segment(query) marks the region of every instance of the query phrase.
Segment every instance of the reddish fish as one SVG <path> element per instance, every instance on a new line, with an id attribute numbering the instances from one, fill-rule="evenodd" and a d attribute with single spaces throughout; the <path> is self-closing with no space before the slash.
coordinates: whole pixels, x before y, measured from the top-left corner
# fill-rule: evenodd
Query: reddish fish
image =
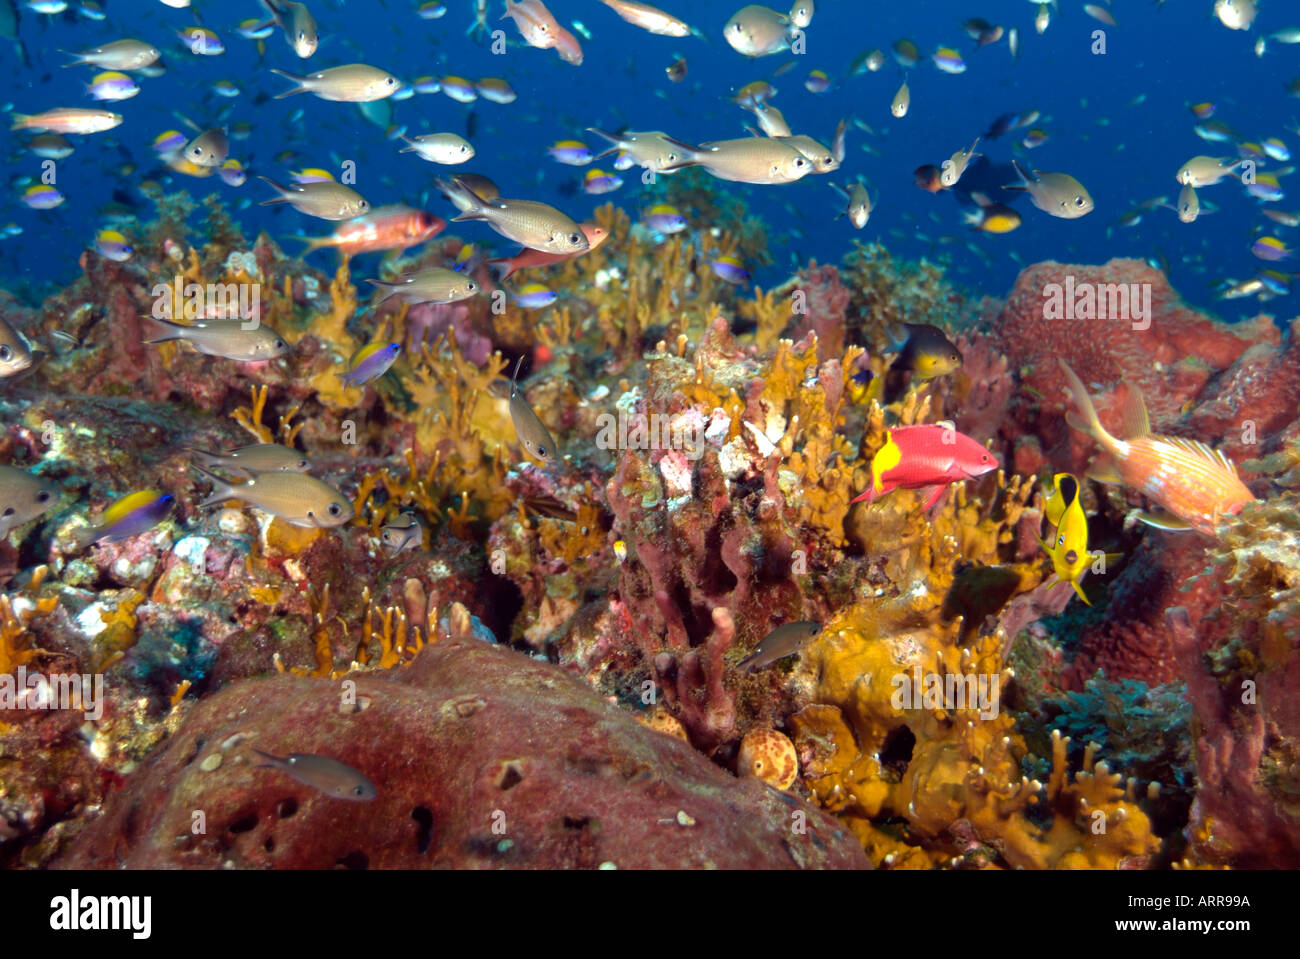
<path id="1" fill-rule="evenodd" d="M 335 247 L 348 256 L 364 253 L 392 250 L 402 250 L 428 241 L 445 229 L 446 221 L 434 214 L 400 205 L 380 207 L 368 214 L 341 222 L 331 237 L 293 237 L 307 244 L 303 257 L 320 248 Z"/>
<path id="2" fill-rule="evenodd" d="M 1103 428 L 1084 384 L 1064 360 L 1058 360 L 1067 378 L 1068 389 L 1081 416 L 1067 415 L 1068 424 L 1093 438 L 1109 456 L 1090 468 L 1088 475 L 1104 483 L 1121 484 L 1138 490 L 1167 511 L 1167 515 L 1137 514 L 1140 521 L 1165 529 L 1193 529 L 1213 537 L 1217 526 L 1225 516 L 1234 515 L 1255 498 L 1239 477 L 1234 463 L 1226 455 L 1198 441 L 1152 434 L 1143 396 L 1135 385 L 1128 384 L 1128 398 L 1122 410 L 1124 439 L 1115 438 Z"/>
<path id="3" fill-rule="evenodd" d="M 868 488 L 850 502 L 872 501 L 898 488 L 925 490 L 928 494 L 923 508 L 927 510 L 934 506 L 949 484 L 978 477 L 998 467 L 996 459 L 986 448 L 970 437 L 956 431 L 951 424 L 941 423 L 891 428 L 886 431 L 886 444 L 873 458 L 871 464 L 872 481 Z"/>
<path id="4" fill-rule="evenodd" d="M 542 49 L 555 49 L 566 62 L 579 66 L 583 61 L 583 53 L 577 39 L 560 24 L 541 0 L 506 0 L 506 10 L 501 19 L 513 19 L 527 45 Z"/>
<path id="5" fill-rule="evenodd" d="M 588 241 L 588 250 L 574 253 L 557 254 L 526 248 L 513 257 L 492 259 L 488 261 L 488 266 L 501 266 L 506 269 L 499 279 L 505 280 L 521 269 L 549 265 L 572 259 L 597 248 L 608 237 L 608 231 L 599 225 L 589 222 L 583 222 L 580 226 Z"/>

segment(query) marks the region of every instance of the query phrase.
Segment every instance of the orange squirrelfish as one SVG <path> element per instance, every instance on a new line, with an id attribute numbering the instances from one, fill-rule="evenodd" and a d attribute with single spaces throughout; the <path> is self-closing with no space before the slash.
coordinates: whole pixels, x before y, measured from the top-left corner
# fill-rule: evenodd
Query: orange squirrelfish
<path id="1" fill-rule="evenodd" d="M 1192 529 L 1214 537 L 1220 519 L 1234 514 L 1255 498 L 1239 477 L 1234 463 L 1224 454 L 1196 440 L 1160 436 L 1152 433 L 1142 394 L 1130 383 L 1128 399 L 1122 412 L 1126 439 L 1117 439 L 1104 429 L 1083 383 L 1063 359 L 1059 361 L 1068 381 L 1068 388 L 1081 416 L 1066 415 L 1070 425 L 1092 437 L 1114 461 L 1092 468 L 1088 474 L 1101 482 L 1121 484 L 1138 490 L 1169 512 L 1163 516 L 1138 513 L 1139 520 L 1160 528 L 1177 530 Z"/>
<path id="2" fill-rule="evenodd" d="M 440 233 L 446 226 L 445 220 L 433 214 L 401 205 L 391 205 L 377 209 L 366 215 L 343 221 L 332 235 L 323 237 L 293 237 L 306 243 L 303 257 L 320 248 L 333 247 L 348 256 L 386 250 L 404 250 L 428 241 Z"/>
<path id="3" fill-rule="evenodd" d="M 575 258 L 597 248 L 608 237 L 608 230 L 590 221 L 579 224 L 588 241 L 588 250 L 575 253 L 552 253 L 526 248 L 513 257 L 488 260 L 488 266 L 499 266 L 504 268 L 504 272 L 499 276 L 500 280 L 505 280 L 521 269 L 549 265 Z"/>
<path id="4" fill-rule="evenodd" d="M 527 45 L 542 49 L 556 49 L 563 60 L 574 65 L 582 65 L 583 53 L 577 40 L 569 31 L 562 27 L 541 0 L 506 0 L 506 10 L 501 19 L 513 19 Z"/>

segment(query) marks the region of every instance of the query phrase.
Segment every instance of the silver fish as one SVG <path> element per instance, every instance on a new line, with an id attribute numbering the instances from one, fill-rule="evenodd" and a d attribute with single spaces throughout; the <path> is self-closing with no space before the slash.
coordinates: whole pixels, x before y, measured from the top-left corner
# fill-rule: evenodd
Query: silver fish
<path id="1" fill-rule="evenodd" d="M 275 24 L 281 28 L 289 45 L 300 58 L 310 58 L 318 48 L 318 32 L 317 25 L 305 4 L 288 0 L 260 0 L 271 15 Z"/>
<path id="2" fill-rule="evenodd" d="M 657 172 L 670 172 L 681 158 L 672 138 L 661 131 L 610 133 L 598 128 L 590 127 L 586 129 L 610 142 L 613 147 L 595 156 L 597 160 L 620 151 L 626 154 L 639 166 Z"/>
<path id="3" fill-rule="evenodd" d="M 405 510 L 381 528 L 380 540 L 388 555 L 395 556 L 405 551 L 419 549 L 423 543 L 423 527 L 413 511 Z"/>
<path id="4" fill-rule="evenodd" d="M 96 46 L 73 54 L 76 59 L 71 63 L 63 65 L 69 67 L 87 64 L 111 71 L 136 71 L 151 66 L 159 60 L 161 53 L 156 47 L 143 41 L 127 38 Z"/>
<path id="5" fill-rule="evenodd" d="M 510 415 L 519 440 L 526 451 L 545 463 L 553 462 L 556 452 L 555 444 L 547 429 L 517 388 L 517 376 L 523 357 L 517 361 L 516 369 L 512 377 L 509 404 Z"/>
<path id="6" fill-rule="evenodd" d="M 40 478 L 20 468 L 9 466 L 0 466 L 0 538 L 6 537 L 11 530 L 42 515 L 57 501 L 56 490 Z"/>
<path id="7" fill-rule="evenodd" d="M 1062 173 L 1046 173 L 1034 171 L 1034 180 L 1013 160 L 1013 166 L 1022 179 L 1021 183 L 1003 186 L 1007 189 L 1028 192 L 1034 206 L 1046 213 L 1061 218 L 1072 219 L 1082 217 L 1094 209 L 1093 199 L 1080 182 L 1072 176 Z"/>
<path id="8" fill-rule="evenodd" d="M 219 129 L 210 129 L 195 137 L 184 149 L 182 155 L 193 164 L 202 167 L 220 167 L 229 155 L 229 140 L 224 131 Z"/>
<path id="9" fill-rule="evenodd" d="M 397 79 L 383 70 L 364 64 L 346 64 L 301 77 L 273 68 L 272 72 L 298 84 L 295 88 L 276 95 L 276 100 L 301 93 L 311 93 L 319 98 L 330 101 L 358 103 L 382 99 L 393 95 L 402 86 Z"/>
<path id="10" fill-rule="evenodd" d="M 796 181 L 814 170 L 813 163 L 799 149 L 782 139 L 748 137 L 739 139 L 708 142 L 695 146 L 676 140 L 671 141 L 684 157 L 669 169 L 679 169 L 691 166 L 701 166 L 716 178 L 730 181 L 764 185 L 786 184 Z"/>
<path id="11" fill-rule="evenodd" d="M 0 316 L 0 379 L 13 376 L 30 368 L 33 362 L 33 352 L 22 336 Z"/>
<path id="12" fill-rule="evenodd" d="M 456 180 L 453 186 L 435 180 L 436 185 L 445 192 L 458 191 L 463 199 L 455 204 L 466 203 L 467 207 L 453 221 L 484 220 L 498 233 L 531 249 L 558 254 L 580 253 L 588 250 L 590 245 L 584 232 L 578 224 L 562 212 L 546 204 L 534 201 L 497 198 L 489 201 L 478 195 L 462 181 Z"/>
<path id="13" fill-rule="evenodd" d="M 382 282 L 371 278 L 368 282 L 385 292 L 379 303 L 395 297 L 409 304 L 429 303 L 442 304 L 455 302 L 469 298 L 480 291 L 479 284 L 466 274 L 439 267 L 429 267 L 400 278 L 395 282 Z"/>
<path id="14" fill-rule="evenodd" d="M 266 762 L 257 764 L 258 768 L 275 768 L 285 773 L 298 782 L 312 787 L 333 798 L 351 801 L 369 801 L 376 798 L 377 791 L 372 783 L 361 773 L 352 767 L 330 757 L 314 754 L 295 753 L 282 757 L 249 747 Z"/>
<path id="15" fill-rule="evenodd" d="M 196 465 L 190 467 L 212 482 L 214 489 L 199 505 L 206 507 L 237 499 L 284 520 L 292 525 L 305 528 L 329 528 L 341 526 L 354 518 L 354 507 L 338 491 L 314 477 L 300 473 L 275 472 L 259 473 L 243 484 L 233 485 Z"/>
<path id="16" fill-rule="evenodd" d="M 206 355 L 247 362 L 270 360 L 285 355 L 289 350 L 289 345 L 275 330 L 263 323 L 246 330 L 244 321 L 237 319 L 230 320 L 218 319 L 199 321 L 192 325 L 184 325 L 146 315 L 142 320 L 155 328 L 143 342 L 151 344 L 180 340 L 187 342 Z"/>
<path id="17" fill-rule="evenodd" d="M 279 196 L 270 200 L 262 201 L 261 205 L 271 205 L 279 203 L 288 203 L 301 213 L 331 221 L 347 220 L 367 213 L 370 209 L 370 203 L 349 186 L 333 181 L 299 183 L 286 188 L 264 176 L 258 177 L 278 192 Z"/>
<path id="18" fill-rule="evenodd" d="M 273 472 L 288 472 L 301 473 L 309 471 L 310 463 L 307 457 L 295 449 L 274 443 L 264 443 L 240 447 L 225 453 L 214 453 L 192 448 L 188 448 L 195 461 L 205 468 L 220 468 L 234 470 L 247 477 L 260 473 Z"/>
<path id="19" fill-rule="evenodd" d="M 797 621 L 780 626 L 773 630 L 759 642 L 752 653 L 737 665 L 746 672 L 751 672 L 769 665 L 779 659 L 799 652 L 822 633 L 822 625 L 808 621 Z"/>

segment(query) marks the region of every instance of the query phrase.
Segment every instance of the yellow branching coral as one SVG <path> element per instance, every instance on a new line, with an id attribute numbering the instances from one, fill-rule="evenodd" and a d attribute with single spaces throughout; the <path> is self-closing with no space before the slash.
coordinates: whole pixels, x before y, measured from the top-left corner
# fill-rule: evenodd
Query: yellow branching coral
<path id="1" fill-rule="evenodd" d="M 435 457 L 448 478 L 443 487 L 467 493 L 479 504 L 486 519 L 495 520 L 509 506 L 510 495 L 503 483 L 506 474 L 505 443 L 514 440 L 514 431 L 509 416 L 507 400 L 493 393 L 491 387 L 504 371 L 507 362 L 495 352 L 482 370 L 465 359 L 451 329 L 435 353 L 426 343 L 414 368 L 415 381 L 409 390 L 420 411 L 416 429 L 417 452 L 422 459 Z"/>
<path id="2" fill-rule="evenodd" d="M 298 412 L 300 407 L 296 404 L 280 416 L 277 431 L 273 431 L 262 423 L 268 396 L 268 386 L 250 386 L 251 405 L 247 407 L 238 407 L 229 415 L 260 443 L 279 442 L 284 445 L 292 447 L 304 423 L 292 424 L 292 419 Z"/>
<path id="3" fill-rule="evenodd" d="M 58 596 L 39 598 L 39 590 L 48 572 L 48 566 L 43 565 L 36 568 L 26 589 L 15 595 L 0 595 L 0 675 L 11 673 L 20 666 L 30 663 L 49 652 L 34 645 L 28 628 L 34 619 L 50 615 L 58 606 Z"/>

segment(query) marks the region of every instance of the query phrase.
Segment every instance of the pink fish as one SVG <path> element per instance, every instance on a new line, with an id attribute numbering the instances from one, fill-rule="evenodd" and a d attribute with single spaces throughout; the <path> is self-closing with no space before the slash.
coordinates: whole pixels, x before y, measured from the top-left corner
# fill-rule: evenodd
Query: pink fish
<path id="1" fill-rule="evenodd" d="M 1222 517 L 1234 515 L 1255 498 L 1239 477 L 1235 465 L 1225 454 L 1195 440 L 1153 435 L 1142 394 L 1134 385 L 1128 384 L 1128 398 L 1122 412 L 1126 439 L 1118 439 L 1103 428 L 1084 384 L 1064 360 L 1058 360 L 1067 378 L 1069 391 L 1081 416 L 1066 415 L 1071 426 L 1095 439 L 1109 457 L 1090 468 L 1088 475 L 1098 481 L 1128 486 L 1139 491 L 1169 512 L 1165 515 L 1137 514 L 1142 522 L 1165 529 L 1193 529 L 1213 537 Z"/>
<path id="2" fill-rule="evenodd" d="M 926 490 L 928 494 L 923 508 L 927 510 L 935 505 L 949 484 L 979 477 L 996 468 L 998 464 L 993 454 L 972 438 L 956 431 L 951 424 L 941 423 L 891 428 L 886 431 L 886 444 L 873 458 L 871 464 L 872 481 L 866 490 L 850 502 L 872 501 L 898 488 Z"/>
<path id="3" fill-rule="evenodd" d="M 523 38 L 528 45 L 541 49 L 556 49 L 563 60 L 574 65 L 580 65 L 583 61 L 583 53 L 577 39 L 560 24 L 541 0 L 506 0 L 506 10 L 501 19 L 512 18 Z"/>

